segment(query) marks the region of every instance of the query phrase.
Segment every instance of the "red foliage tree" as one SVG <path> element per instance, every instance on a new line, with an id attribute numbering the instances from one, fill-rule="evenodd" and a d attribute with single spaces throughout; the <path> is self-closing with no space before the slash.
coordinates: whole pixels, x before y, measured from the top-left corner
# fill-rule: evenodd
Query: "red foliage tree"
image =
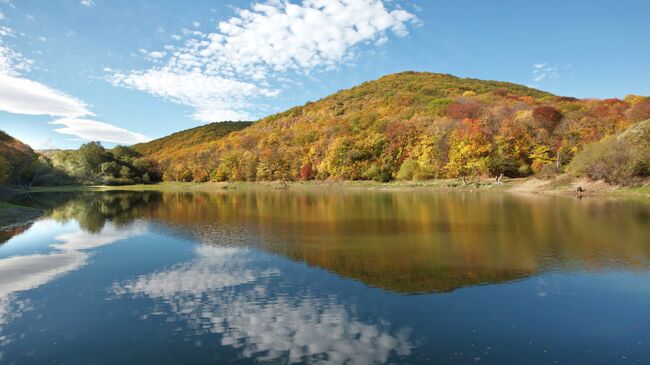
<path id="1" fill-rule="evenodd" d="M 626 113 L 626 115 L 631 121 L 636 122 L 642 121 L 650 119 L 650 99 L 645 100 L 634 104 Z"/>
<path id="2" fill-rule="evenodd" d="M 543 128 L 550 132 L 554 130 L 563 118 L 563 114 L 555 108 L 550 106 L 541 106 L 533 109 L 533 118 L 536 123 L 536 127 Z"/>
<path id="3" fill-rule="evenodd" d="M 314 174 L 312 166 L 310 162 L 306 162 L 308 163 L 303 164 L 300 169 L 299 176 L 301 180 L 309 180 L 313 178 Z"/>
<path id="4" fill-rule="evenodd" d="M 451 118 L 456 120 L 473 119 L 478 119 L 482 112 L 482 106 L 478 103 L 469 101 L 471 102 L 457 102 L 452 104 L 448 106 L 447 111 L 447 116 Z"/>

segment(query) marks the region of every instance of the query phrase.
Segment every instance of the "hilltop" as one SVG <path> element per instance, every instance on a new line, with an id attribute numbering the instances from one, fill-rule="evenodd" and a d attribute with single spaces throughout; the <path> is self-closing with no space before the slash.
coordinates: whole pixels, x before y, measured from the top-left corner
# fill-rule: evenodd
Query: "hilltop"
<path id="1" fill-rule="evenodd" d="M 562 171 L 585 146 L 622 132 L 628 127 L 650 117 L 650 98 L 638 96 L 600 100 L 565 97 L 511 83 L 461 78 L 450 75 L 419 72 L 404 72 L 383 77 L 262 119 L 244 128 L 236 123 L 208 125 L 181 132 L 147 144 L 134 146 L 146 157 L 156 161 L 164 179 L 169 181 L 298 180 L 320 179 L 351 180 L 414 180 L 484 176 L 524 177 L 534 174 L 550 174 Z"/>

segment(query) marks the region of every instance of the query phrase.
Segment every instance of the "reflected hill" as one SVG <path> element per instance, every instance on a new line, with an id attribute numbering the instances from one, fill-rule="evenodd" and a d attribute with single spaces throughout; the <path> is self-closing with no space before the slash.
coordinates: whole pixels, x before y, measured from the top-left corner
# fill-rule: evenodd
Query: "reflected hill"
<path id="1" fill-rule="evenodd" d="M 245 191 L 205 193 L 115 192 L 58 195 L 52 198 L 41 194 L 35 203 L 42 210 L 44 202 L 50 202 L 49 216 L 60 221 L 75 219 L 88 232 L 99 232 L 108 219 L 117 227 L 139 219 L 146 219 L 169 228 L 170 233 L 210 244 L 225 245 L 253 245 L 267 251 L 328 270 L 339 275 L 361 281 L 368 285 L 403 293 L 444 292 L 467 286 L 504 282 L 554 270 L 561 271 L 648 270 L 650 262 L 650 206 L 639 203 L 604 200 L 540 196 L 521 196 L 497 193 L 362 192 L 316 192 Z"/>

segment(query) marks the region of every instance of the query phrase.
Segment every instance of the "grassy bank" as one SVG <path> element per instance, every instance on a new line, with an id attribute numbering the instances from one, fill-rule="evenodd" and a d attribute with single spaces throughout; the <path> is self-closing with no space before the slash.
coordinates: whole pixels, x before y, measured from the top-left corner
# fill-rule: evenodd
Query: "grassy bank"
<path id="1" fill-rule="evenodd" d="M 41 216 L 43 212 L 37 209 L 30 208 L 6 203 L 0 202 L 0 231 L 8 230 L 31 222 Z"/>
<path id="2" fill-rule="evenodd" d="M 625 187 L 609 185 L 603 182 L 584 179 L 572 179 L 565 176 L 553 179 L 526 178 L 522 179 L 505 179 L 501 184 L 497 184 L 492 180 L 480 180 L 468 181 L 464 185 L 460 179 L 448 179 L 421 181 L 397 181 L 385 183 L 370 181 L 310 181 L 286 182 L 216 182 L 198 183 L 166 182 L 157 184 L 116 186 L 84 186 L 40 187 L 34 188 L 31 192 L 54 192 L 109 191 L 113 190 L 132 191 L 161 191 L 178 192 L 236 190 L 371 190 L 426 190 L 449 191 L 499 191 L 523 193 L 564 194 L 577 194 L 577 188 L 581 187 L 584 191 L 579 195 L 608 196 L 637 196 L 650 198 L 650 183 L 635 187 Z"/>

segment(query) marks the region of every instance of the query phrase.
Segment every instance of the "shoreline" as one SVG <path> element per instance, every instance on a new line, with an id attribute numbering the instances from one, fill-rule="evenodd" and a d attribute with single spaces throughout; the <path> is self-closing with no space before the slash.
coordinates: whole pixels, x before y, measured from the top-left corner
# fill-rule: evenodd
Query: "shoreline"
<path id="1" fill-rule="evenodd" d="M 301 192 L 316 191 L 388 191 L 399 192 L 418 191 L 441 192 L 500 192 L 522 194 L 628 199 L 650 203 L 650 182 L 646 181 L 645 185 L 634 187 L 613 186 L 600 181 L 590 181 L 586 179 L 571 179 L 564 176 L 553 179 L 524 178 L 504 180 L 500 185 L 491 180 L 478 180 L 470 182 L 464 187 L 459 179 L 447 179 L 420 181 L 396 181 L 385 183 L 370 181 L 337 181 L 319 180 L 288 182 L 276 181 L 244 182 L 207 182 L 203 183 L 183 182 L 166 182 L 144 185 L 102 186 L 79 186 L 35 187 L 29 193 L 48 192 L 90 192 L 113 191 L 140 191 L 185 192 L 264 191 L 297 191 Z M 43 215 L 43 211 L 37 209 L 0 202 L 0 231 L 14 229 L 31 223 Z M 4 188 L 0 198 L 23 193 L 25 190 Z M 577 192 L 577 186 L 584 188 L 585 192 Z"/>
<path id="2" fill-rule="evenodd" d="M 16 229 L 34 222 L 44 214 L 44 212 L 37 209 L 26 207 L 0 202 L 0 232 Z"/>
<path id="3" fill-rule="evenodd" d="M 287 182 L 279 181 L 233 182 L 163 182 L 155 184 L 145 184 L 113 186 L 80 186 L 36 187 L 30 190 L 31 193 L 44 192 L 80 192 L 103 191 L 145 191 L 178 192 L 208 191 L 251 190 L 266 190 L 317 191 L 340 190 L 385 191 L 414 191 L 418 190 L 435 191 L 490 191 L 558 195 L 603 196 L 632 196 L 650 198 L 650 181 L 646 181 L 644 185 L 633 187 L 627 187 L 610 185 L 602 181 L 591 181 L 587 179 L 574 179 L 564 176 L 552 179 L 526 178 L 506 179 L 500 184 L 496 184 L 493 179 L 484 179 L 471 181 L 463 186 L 460 179 L 447 179 L 416 181 L 395 181 L 384 183 L 372 181 L 348 181 L 318 180 Z M 19 194 L 25 192 L 21 190 L 10 190 L 14 194 Z M 581 187 L 584 191 L 578 192 L 577 187 Z"/>

